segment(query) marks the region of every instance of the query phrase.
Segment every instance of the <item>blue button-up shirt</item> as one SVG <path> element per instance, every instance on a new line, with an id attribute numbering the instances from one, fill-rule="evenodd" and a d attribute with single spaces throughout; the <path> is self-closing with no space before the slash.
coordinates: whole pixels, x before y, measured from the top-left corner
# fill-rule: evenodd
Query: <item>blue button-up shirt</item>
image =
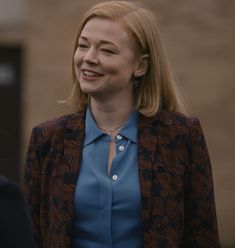
<path id="1" fill-rule="evenodd" d="M 143 236 L 140 213 L 141 209 L 141 202 L 137 155 L 137 122 L 138 114 L 134 110 L 128 121 L 115 138 L 116 148 L 116 155 L 113 159 L 109 175 L 107 175 L 108 153 L 109 150 L 110 136 L 104 133 L 98 129 L 91 112 L 88 108 L 86 116 L 85 138 L 83 148 L 81 167 L 75 191 L 75 213 L 74 226 L 73 247 L 80 248 L 127 248 L 125 247 L 138 248 L 143 247 Z"/>

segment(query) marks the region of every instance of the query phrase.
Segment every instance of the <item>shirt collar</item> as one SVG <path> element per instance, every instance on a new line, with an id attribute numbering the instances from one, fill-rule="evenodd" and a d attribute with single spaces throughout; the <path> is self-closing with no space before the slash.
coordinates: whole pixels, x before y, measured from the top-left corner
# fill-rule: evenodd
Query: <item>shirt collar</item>
<path id="1" fill-rule="evenodd" d="M 90 108 L 87 108 L 86 114 L 85 125 L 85 133 L 84 146 L 85 146 L 91 143 L 98 138 L 103 135 L 103 132 L 97 128 L 96 124 L 92 115 Z"/>
<path id="2" fill-rule="evenodd" d="M 137 143 L 137 128 L 138 116 L 138 112 L 135 110 L 133 110 L 127 122 L 120 131 L 119 134 L 125 137 L 135 143 Z"/>
<path id="3" fill-rule="evenodd" d="M 84 146 L 85 146 L 91 143 L 95 140 L 105 134 L 99 129 L 97 127 L 95 122 L 91 111 L 90 108 L 87 108 L 85 122 L 85 133 Z M 119 132 L 119 134 L 125 137 L 135 143 L 137 143 L 137 128 L 138 112 L 135 110 L 133 110 L 127 122 L 126 123 Z"/>

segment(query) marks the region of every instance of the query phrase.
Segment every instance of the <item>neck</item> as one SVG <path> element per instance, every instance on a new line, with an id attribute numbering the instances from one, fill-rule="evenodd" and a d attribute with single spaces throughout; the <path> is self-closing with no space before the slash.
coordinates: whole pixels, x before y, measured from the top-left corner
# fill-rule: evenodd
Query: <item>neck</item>
<path id="1" fill-rule="evenodd" d="M 97 102 L 95 99 L 91 98 L 91 108 L 93 116 L 98 127 L 99 127 L 103 130 L 109 130 L 118 129 L 122 127 L 129 118 L 130 115 L 133 109 L 133 106 L 132 99 L 121 101 L 119 99 L 118 103 L 112 102 L 106 103 L 102 102 Z"/>

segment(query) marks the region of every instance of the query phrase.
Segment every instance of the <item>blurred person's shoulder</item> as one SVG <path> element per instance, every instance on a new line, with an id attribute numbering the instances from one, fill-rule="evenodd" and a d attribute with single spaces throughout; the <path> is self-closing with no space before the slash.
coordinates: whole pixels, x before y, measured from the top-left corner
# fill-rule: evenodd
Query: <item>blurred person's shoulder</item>
<path id="1" fill-rule="evenodd" d="M 18 184 L 17 184 L 6 177 L 2 175 L 0 175 L 0 197 L 13 197 L 20 196 L 21 198 L 21 192 L 19 187 Z"/>

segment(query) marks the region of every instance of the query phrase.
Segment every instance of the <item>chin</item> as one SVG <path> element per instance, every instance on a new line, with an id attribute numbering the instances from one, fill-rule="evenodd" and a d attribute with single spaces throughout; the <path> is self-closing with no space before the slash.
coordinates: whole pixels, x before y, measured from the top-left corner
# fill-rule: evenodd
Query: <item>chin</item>
<path id="1" fill-rule="evenodd" d="M 98 93 L 98 91 L 92 87 L 81 87 L 81 91 L 86 94 L 91 95 L 93 95 L 94 93 L 94 95 Z"/>
<path id="2" fill-rule="evenodd" d="M 80 87 L 82 92 L 90 95 L 102 94 L 102 93 L 104 90 L 104 88 L 102 84 L 98 84 L 100 85 L 93 83 L 95 84 L 89 83 L 83 83 L 81 84 L 80 82 Z"/>

